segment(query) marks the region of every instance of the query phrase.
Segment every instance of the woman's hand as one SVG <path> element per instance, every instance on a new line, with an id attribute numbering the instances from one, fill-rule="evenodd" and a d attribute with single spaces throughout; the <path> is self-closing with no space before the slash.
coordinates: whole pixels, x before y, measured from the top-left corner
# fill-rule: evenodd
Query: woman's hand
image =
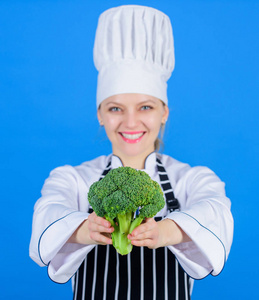
<path id="1" fill-rule="evenodd" d="M 109 221 L 108 222 L 105 218 L 99 217 L 97 216 L 95 212 L 94 212 L 89 215 L 88 219 L 81 223 L 81 225 L 77 228 L 73 234 L 69 239 L 68 242 L 72 243 L 87 244 L 102 244 L 100 245 L 112 244 L 111 234 L 114 230 Z"/>
<path id="2" fill-rule="evenodd" d="M 127 236 L 131 241 L 132 245 L 137 246 L 145 246 L 149 248 L 154 249 L 165 246 L 174 245 L 185 242 L 190 241 L 190 238 L 186 234 L 173 220 L 167 219 L 157 222 L 152 218 L 148 218 L 140 225 L 134 229 L 132 233 Z"/>

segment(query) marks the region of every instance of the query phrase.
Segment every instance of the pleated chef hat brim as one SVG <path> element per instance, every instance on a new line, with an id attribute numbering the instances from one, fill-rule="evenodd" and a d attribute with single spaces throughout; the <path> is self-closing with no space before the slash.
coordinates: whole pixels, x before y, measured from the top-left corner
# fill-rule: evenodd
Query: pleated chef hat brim
<path id="1" fill-rule="evenodd" d="M 153 8 L 135 5 L 127 5 L 118 7 L 112 8 L 102 13 L 99 19 L 96 33 L 94 49 L 94 62 L 98 71 L 97 96 L 97 107 L 107 98 L 113 95 L 127 93 L 138 93 L 150 95 L 158 98 L 168 105 L 167 94 L 167 82 L 174 68 L 175 61 L 174 56 L 174 48 L 172 28 L 170 20 L 165 14 Z"/>

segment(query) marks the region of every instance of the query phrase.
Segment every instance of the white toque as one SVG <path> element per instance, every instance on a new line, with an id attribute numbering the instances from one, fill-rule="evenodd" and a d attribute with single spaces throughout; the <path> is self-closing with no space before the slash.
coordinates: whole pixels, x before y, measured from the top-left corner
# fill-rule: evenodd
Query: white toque
<path id="1" fill-rule="evenodd" d="M 99 18 L 96 34 L 94 48 L 94 63 L 98 71 L 97 98 L 97 107 L 107 98 L 113 95 L 124 93 L 138 93 L 150 95 L 158 98 L 168 105 L 167 92 L 167 81 L 170 77 L 175 64 L 173 34 L 170 20 L 168 16 L 156 9 L 149 7 L 134 5 L 127 5 L 109 9 L 102 13 Z"/>

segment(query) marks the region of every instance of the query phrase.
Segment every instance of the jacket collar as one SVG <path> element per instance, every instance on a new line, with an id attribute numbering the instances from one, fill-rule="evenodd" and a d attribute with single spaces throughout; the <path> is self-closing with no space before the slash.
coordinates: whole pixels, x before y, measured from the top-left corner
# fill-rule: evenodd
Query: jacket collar
<path id="1" fill-rule="evenodd" d="M 156 152 L 152 152 L 146 157 L 145 162 L 145 166 L 143 170 L 143 171 L 147 172 L 151 177 L 156 171 L 156 160 L 157 154 Z M 121 159 L 117 156 L 112 154 L 111 157 L 111 167 L 112 169 L 117 168 L 123 166 Z"/>

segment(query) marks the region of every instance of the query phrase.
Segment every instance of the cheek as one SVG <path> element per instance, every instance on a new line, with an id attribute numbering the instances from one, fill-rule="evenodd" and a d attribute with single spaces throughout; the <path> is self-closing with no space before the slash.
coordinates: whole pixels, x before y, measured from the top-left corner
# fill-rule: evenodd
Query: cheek
<path id="1" fill-rule="evenodd" d="M 106 118 L 104 121 L 104 126 L 106 131 L 110 132 L 116 130 L 117 126 L 118 128 L 119 121 L 115 118 Z"/>
<path id="2" fill-rule="evenodd" d="M 162 119 L 163 118 L 157 115 L 151 115 L 146 119 L 146 123 L 145 121 L 147 127 L 152 130 L 159 131 L 161 126 Z"/>

